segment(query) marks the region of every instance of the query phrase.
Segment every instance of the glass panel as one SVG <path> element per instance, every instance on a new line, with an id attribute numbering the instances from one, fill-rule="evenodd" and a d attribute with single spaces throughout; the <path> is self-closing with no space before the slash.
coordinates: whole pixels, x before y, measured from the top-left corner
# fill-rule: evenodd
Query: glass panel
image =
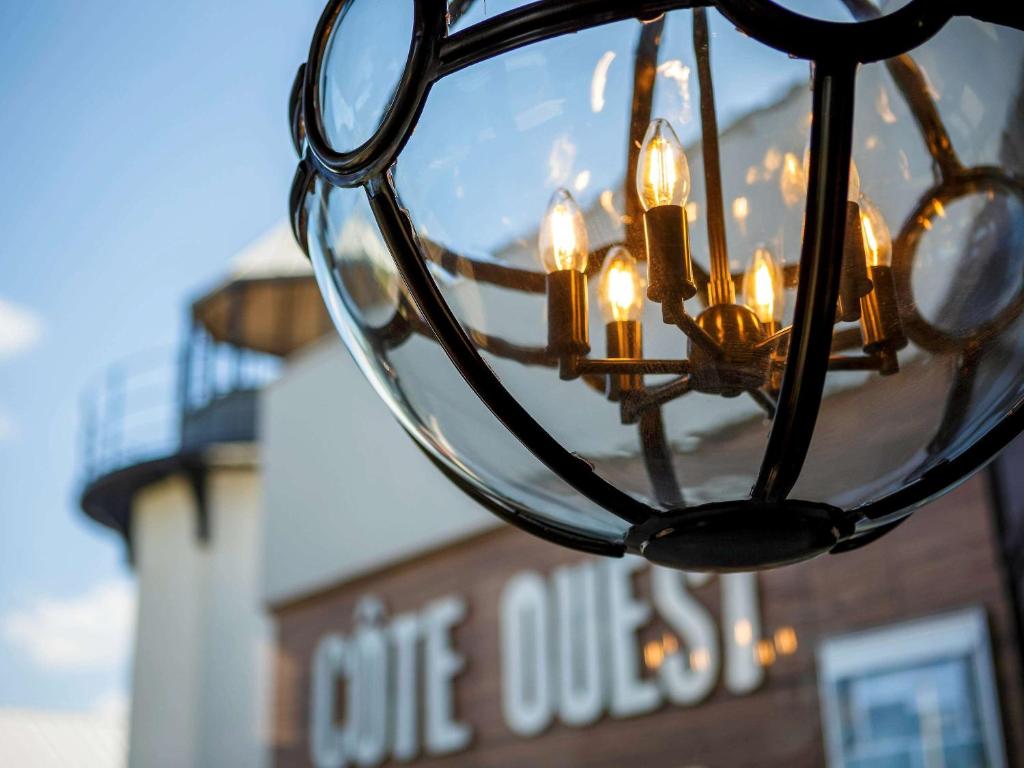
<path id="1" fill-rule="evenodd" d="M 762 406 L 740 388 L 726 387 L 706 365 L 700 385 L 681 397 L 653 389 L 662 385 L 686 386 L 679 373 L 651 374 L 625 398 L 615 399 L 618 377 L 591 374 L 562 378 L 549 336 L 548 309 L 541 249 L 551 267 L 562 235 L 589 244 L 580 257 L 565 253 L 566 265 L 586 262 L 591 358 L 617 357 L 615 326 L 607 326 L 599 293 L 601 266 L 613 246 L 625 246 L 637 260 L 638 279 L 647 277 L 643 215 L 637 195 L 637 151 L 652 118 L 664 119 L 685 154 L 691 182 L 685 213 L 677 207 L 679 223 L 687 215 L 694 263 L 700 276 L 710 269 L 698 86 L 691 11 L 680 11 L 649 25 L 630 20 L 539 43 L 486 61 L 437 82 L 395 172 L 396 186 L 429 254 L 437 284 L 504 384 L 555 437 L 592 463 L 601 475 L 645 502 L 665 507 L 747 497 L 760 465 L 769 424 Z M 729 269 L 738 284 L 759 243 L 768 245 L 780 267 L 796 263 L 802 210 L 780 204 L 786 157 L 800 158 L 806 142 L 810 101 L 808 65 L 769 49 L 739 33 L 715 12 L 709 12 L 712 44 L 711 63 L 717 97 Z M 659 304 L 644 300 L 641 312 L 644 357 L 678 362 L 687 357 L 687 336 L 674 324 L 665 324 Z M 773 311 L 781 321 L 791 312 L 792 294 L 780 287 Z M 629 413 L 629 407 L 662 396 L 665 403 Z M 700 299 L 685 302 L 692 316 L 704 311 Z M 563 219 L 568 229 L 538 238 Z M 754 318 L 746 325 L 761 337 L 765 331 Z"/>
<path id="2" fill-rule="evenodd" d="M 850 507 L 881 498 L 962 452 L 989 430 L 1024 396 L 1024 331 L 1020 317 L 1024 276 L 1024 187 L 1012 178 L 1024 172 L 1024 33 L 967 19 L 954 19 L 933 39 L 902 59 L 861 67 L 857 83 L 854 149 L 863 194 L 874 202 L 893 238 L 892 278 L 898 310 L 889 312 L 910 342 L 896 353 L 900 371 L 886 377 L 873 372 L 831 372 L 809 457 L 793 496 Z M 932 154 L 919 126 L 930 111 L 937 116 L 949 140 L 933 138 L 932 145 L 950 147 Z M 841 354 L 860 355 L 863 339 L 856 324 L 849 324 L 851 343 Z M 969 62 L 959 52 L 972 50 Z"/>
<path id="3" fill-rule="evenodd" d="M 338 189 L 318 179 L 308 200 L 310 251 L 318 281 L 339 332 L 359 366 L 403 425 L 427 450 L 473 486 L 486 488 L 511 504 L 529 504 L 539 517 L 609 541 L 620 541 L 627 524 L 582 498 L 526 451 L 487 410 L 462 379 L 416 313 L 378 231 L 363 189 Z"/>
<path id="4" fill-rule="evenodd" d="M 328 143 L 336 152 L 351 152 L 370 139 L 380 125 L 392 101 L 405 69 L 413 33 L 414 7 L 412 0 L 348 0 L 339 13 L 325 51 L 320 74 L 320 110 L 323 130 Z"/>
<path id="5" fill-rule="evenodd" d="M 849 22 L 879 15 L 886 15 L 907 6 L 912 0 L 774 0 L 777 4 L 802 15 L 826 21 L 841 22 Z"/>

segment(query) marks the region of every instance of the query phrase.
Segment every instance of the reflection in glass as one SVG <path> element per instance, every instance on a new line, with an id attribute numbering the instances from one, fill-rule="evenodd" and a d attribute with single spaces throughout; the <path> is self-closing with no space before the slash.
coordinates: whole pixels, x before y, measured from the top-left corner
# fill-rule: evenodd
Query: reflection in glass
<path id="1" fill-rule="evenodd" d="M 369 140 L 380 124 L 391 103 L 405 69 L 412 38 L 414 10 L 413 0 L 351 0 L 342 4 L 326 47 L 319 83 L 322 129 L 329 145 L 337 152 L 350 152 Z"/>
<path id="2" fill-rule="evenodd" d="M 338 188 L 318 179 L 307 201 L 310 254 L 320 288 L 333 320 L 354 359 L 405 428 L 420 445 L 470 487 L 496 489 L 500 502 L 514 506 L 523 498 L 530 498 L 532 510 L 542 519 L 570 530 L 609 541 L 621 540 L 626 524 L 578 495 L 537 460 L 502 427 L 464 382 L 411 304 L 391 259 L 380 260 L 386 249 L 363 190 Z"/>

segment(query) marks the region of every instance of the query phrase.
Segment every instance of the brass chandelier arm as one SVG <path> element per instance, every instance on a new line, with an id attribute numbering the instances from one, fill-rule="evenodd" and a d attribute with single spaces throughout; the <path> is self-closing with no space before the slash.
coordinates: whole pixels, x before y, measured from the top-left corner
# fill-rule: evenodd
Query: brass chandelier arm
<path id="1" fill-rule="evenodd" d="M 835 330 L 832 338 L 831 353 L 835 354 L 849 349 L 862 347 L 863 338 L 860 328 L 844 328 Z"/>
<path id="2" fill-rule="evenodd" d="M 690 374 L 691 366 L 690 361 L 686 359 L 653 359 L 613 358 L 593 359 L 585 357 L 580 359 L 574 369 L 580 374 L 596 374 L 600 375 L 621 374 L 639 374 L 648 375 L 671 374 Z"/>
<path id="3" fill-rule="evenodd" d="M 478 282 L 524 293 L 544 294 L 546 290 L 546 274 L 539 271 L 510 266 L 491 261 L 465 256 L 436 241 L 424 241 L 424 247 L 428 258 L 451 275 L 466 277 Z M 611 248 L 618 245 L 626 246 L 632 250 L 628 233 L 625 241 L 610 243 L 590 253 L 586 273 L 588 278 L 593 278 L 599 273 L 604 257 Z M 703 305 L 707 305 L 707 291 L 711 275 L 698 262 L 693 261 L 693 270 L 698 289 L 698 295 Z M 784 286 L 791 289 L 797 285 L 798 265 L 788 264 L 782 266 Z M 730 273 L 735 292 L 739 293 L 744 276 L 742 272 Z M 643 236 L 640 232 L 641 244 Z"/>
<path id="4" fill-rule="evenodd" d="M 625 203 L 625 245 L 631 253 L 641 255 L 646 253 L 643 219 L 643 208 L 636 188 L 635 179 L 628 169 L 635 169 L 638 165 L 641 145 L 652 118 L 652 105 L 661 38 L 664 28 L 664 16 L 641 27 L 634 56 L 633 67 L 633 88 L 630 113 L 630 124 L 626 156 L 626 169 L 623 175 L 623 196 Z"/>
<path id="5" fill-rule="evenodd" d="M 828 371 L 882 371 L 885 365 L 885 357 L 880 354 L 878 355 L 846 356 L 840 355 L 831 355 L 828 362 Z"/>
<path id="6" fill-rule="evenodd" d="M 471 258 L 458 253 L 435 241 L 422 240 L 425 255 L 433 262 L 450 275 L 468 278 L 474 281 L 525 293 L 544 294 L 546 290 L 545 273 L 510 266 L 494 262 Z"/>
<path id="7" fill-rule="evenodd" d="M 934 99 L 929 92 L 929 86 L 924 74 L 910 53 L 904 53 L 885 61 L 886 67 L 906 102 L 925 140 L 926 147 L 934 160 L 943 178 L 950 179 L 964 169 L 955 151 Z M 842 0 L 857 20 L 877 19 L 881 16 L 881 11 L 868 0 Z"/>
<path id="8" fill-rule="evenodd" d="M 697 65 L 699 89 L 699 102 L 707 214 L 706 219 L 710 260 L 710 274 L 707 294 L 709 304 L 727 304 L 735 301 L 735 291 L 729 265 L 721 175 L 717 120 L 710 63 L 710 47 L 707 14 L 703 7 L 693 10 L 693 45 Z"/>
<path id="9" fill-rule="evenodd" d="M 645 411 L 641 414 L 638 425 L 639 435 L 645 468 L 659 504 L 670 509 L 678 509 L 686 506 L 686 501 L 679 484 L 673 462 L 673 453 L 667 439 L 663 417 L 660 409 L 654 408 Z"/>
<path id="10" fill-rule="evenodd" d="M 698 325 L 694 319 L 680 308 L 675 314 L 675 323 L 694 345 L 698 347 L 706 354 L 714 360 L 721 360 L 724 356 L 724 352 L 717 342 L 702 328 Z"/>
<path id="11" fill-rule="evenodd" d="M 525 365 L 552 368 L 558 368 L 558 358 L 550 353 L 546 348 L 520 344 L 465 326 L 466 333 L 480 351 Z M 437 341 L 429 324 L 422 320 L 413 306 L 407 304 L 386 327 L 371 332 L 373 336 L 383 341 L 387 348 L 399 347 L 407 338 L 411 331 L 432 340 Z M 405 327 L 409 330 L 404 334 L 400 332 L 401 327 Z"/>
<path id="12" fill-rule="evenodd" d="M 776 413 L 777 403 L 774 397 L 770 395 L 762 389 L 752 389 L 747 391 L 747 395 L 760 407 L 765 411 L 766 417 L 770 420 L 774 419 Z"/>
<path id="13" fill-rule="evenodd" d="M 667 383 L 635 392 L 628 393 L 620 402 L 621 418 L 624 423 L 634 423 L 647 410 L 657 408 L 691 391 L 691 380 L 689 375 L 683 375 Z"/>

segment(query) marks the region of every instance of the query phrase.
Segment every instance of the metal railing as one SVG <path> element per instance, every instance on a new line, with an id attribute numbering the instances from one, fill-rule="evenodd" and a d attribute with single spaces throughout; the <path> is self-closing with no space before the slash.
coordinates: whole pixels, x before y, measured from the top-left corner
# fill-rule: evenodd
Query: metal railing
<path id="1" fill-rule="evenodd" d="M 256 393 L 277 376 L 282 362 L 276 357 L 212 341 L 202 329 L 193 329 L 182 350 L 163 348 L 138 353 L 110 365 L 81 396 L 81 446 L 79 478 L 83 488 L 105 476 L 133 466 L 176 455 L 184 451 L 198 451 L 209 444 L 256 439 Z"/>

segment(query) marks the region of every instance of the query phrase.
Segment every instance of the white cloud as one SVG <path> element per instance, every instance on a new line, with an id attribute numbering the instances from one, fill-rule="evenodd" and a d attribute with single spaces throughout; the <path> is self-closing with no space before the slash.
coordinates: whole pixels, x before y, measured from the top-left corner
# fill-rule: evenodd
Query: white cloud
<path id="1" fill-rule="evenodd" d="M 38 342 L 41 337 L 43 328 L 42 320 L 37 314 L 26 308 L 17 305 L 0 298 L 0 361 L 32 347 Z"/>
<path id="2" fill-rule="evenodd" d="M 126 692 L 121 689 L 113 689 L 97 697 L 91 709 L 92 713 L 102 719 L 112 721 L 127 722 L 130 706 L 130 701 Z"/>
<path id="3" fill-rule="evenodd" d="M 13 645 L 19 648 L 41 667 L 50 670 L 65 670 L 84 671 L 115 669 L 124 664 L 129 656 L 135 617 L 135 590 L 125 578 L 100 583 L 77 597 L 65 599 L 40 598 L 27 608 L 11 612 L 0 620 L 0 630 Z"/>

